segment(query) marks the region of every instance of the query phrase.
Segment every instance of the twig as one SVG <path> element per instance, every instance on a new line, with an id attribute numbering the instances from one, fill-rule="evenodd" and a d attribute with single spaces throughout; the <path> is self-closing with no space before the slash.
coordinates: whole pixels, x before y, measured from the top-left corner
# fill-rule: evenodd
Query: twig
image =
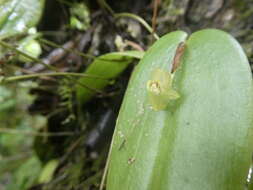
<path id="1" fill-rule="evenodd" d="M 62 46 L 55 43 L 51 41 L 43 39 L 39 39 L 40 42 L 41 40 L 41 42 L 56 48 L 58 48 L 70 53 L 74 53 L 80 56 L 85 58 L 89 58 L 94 60 L 94 59 L 102 61 L 104 61 L 117 62 L 114 60 L 106 59 L 94 56 L 90 54 L 86 54 L 76 50 L 71 49 L 67 47 L 67 42 L 66 44 Z M 53 56 L 55 56 L 54 54 Z M 47 62 L 49 62 L 48 60 Z"/>
<path id="2" fill-rule="evenodd" d="M 95 59 L 96 57 L 92 55 L 83 53 L 79 51 L 67 48 L 66 48 L 51 41 L 44 39 L 39 39 L 39 41 L 43 43 L 51 46 L 56 48 L 60 48 L 67 52 L 76 54 L 77 55 L 81 56 L 85 58 L 88 58 Z"/>

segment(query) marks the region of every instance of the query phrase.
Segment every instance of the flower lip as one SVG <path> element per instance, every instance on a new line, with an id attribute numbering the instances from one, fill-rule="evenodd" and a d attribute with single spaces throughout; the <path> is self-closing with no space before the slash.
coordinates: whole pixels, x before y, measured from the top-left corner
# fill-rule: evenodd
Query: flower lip
<path id="1" fill-rule="evenodd" d="M 157 95 L 161 94 L 161 88 L 160 81 L 154 80 L 149 80 L 147 84 L 147 89 Z"/>

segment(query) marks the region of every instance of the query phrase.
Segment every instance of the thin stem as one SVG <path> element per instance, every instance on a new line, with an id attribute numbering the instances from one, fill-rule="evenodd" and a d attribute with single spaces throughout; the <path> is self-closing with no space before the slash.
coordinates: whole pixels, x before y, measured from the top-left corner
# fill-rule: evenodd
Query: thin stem
<path id="1" fill-rule="evenodd" d="M 62 76 L 71 77 L 69 76 L 82 77 L 94 78 L 99 79 L 108 80 L 110 79 L 103 78 L 98 76 L 86 74 L 77 73 L 65 72 L 57 72 L 53 73 L 39 73 L 23 75 L 17 76 L 5 77 L 2 82 L 12 82 L 14 81 L 28 79 L 40 77 L 57 76 Z"/>
<path id="2" fill-rule="evenodd" d="M 85 181 L 78 185 L 78 187 L 86 187 L 93 183 L 95 183 L 99 177 L 103 174 L 103 171 L 98 171 L 97 173 L 90 177 L 85 180 Z"/>
<path id="3" fill-rule="evenodd" d="M 159 38 L 159 36 L 155 33 L 154 33 L 152 28 L 144 19 L 137 15 L 130 13 L 116 13 L 118 14 L 114 14 L 115 18 L 126 17 L 128 17 L 138 21 L 139 22 L 153 35 L 156 40 L 160 39 Z"/>
<path id="4" fill-rule="evenodd" d="M 142 24 L 154 37 L 154 38 L 158 40 L 159 38 L 159 36 L 154 32 L 153 31 L 152 27 L 150 26 L 149 25 L 144 19 L 137 15 L 130 13 L 115 13 L 112 9 L 107 3 L 106 0 L 98 0 L 99 5 L 109 11 L 111 15 L 112 15 L 116 18 L 123 17 L 128 17 L 136 20 Z"/>
<path id="5" fill-rule="evenodd" d="M 12 129 L 6 128 L 0 128 L 0 133 L 4 133 L 13 134 L 27 135 L 40 136 L 46 137 L 53 136 L 71 136 L 76 135 L 72 132 L 59 132 L 55 133 L 45 132 L 39 132 L 19 130 Z"/>
<path id="6" fill-rule="evenodd" d="M 115 14 L 111 7 L 109 6 L 105 0 L 98 0 L 99 5 L 105 9 L 110 12 L 111 15 L 114 15 Z"/>
<path id="7" fill-rule="evenodd" d="M 8 49 L 10 49 L 17 53 L 18 54 L 19 54 L 31 60 L 32 61 L 39 63 L 43 65 L 49 69 L 52 70 L 56 71 L 58 70 L 54 67 L 50 65 L 46 64 L 42 61 L 39 59 L 29 55 L 24 52 L 21 51 L 9 44 L 5 42 L 0 40 L 0 46 L 2 46 Z"/>
<path id="8" fill-rule="evenodd" d="M 91 91 L 95 91 L 93 92 L 98 93 L 104 95 L 104 92 L 99 90 L 86 85 L 78 81 L 75 81 L 77 84 L 78 85 L 82 87 L 86 88 Z"/>
<path id="9" fill-rule="evenodd" d="M 27 158 L 31 156 L 32 152 L 27 152 L 25 153 L 19 154 L 12 156 L 7 157 L 3 157 L 1 160 L 1 162 L 8 162 L 19 161 L 23 159 Z"/>
<path id="10" fill-rule="evenodd" d="M 156 24 L 157 16 L 158 8 L 159 0 L 154 0 L 153 4 L 154 3 L 153 7 L 154 6 L 153 10 L 152 23 L 152 34 L 154 37 L 153 33 L 154 34 L 156 30 Z"/>

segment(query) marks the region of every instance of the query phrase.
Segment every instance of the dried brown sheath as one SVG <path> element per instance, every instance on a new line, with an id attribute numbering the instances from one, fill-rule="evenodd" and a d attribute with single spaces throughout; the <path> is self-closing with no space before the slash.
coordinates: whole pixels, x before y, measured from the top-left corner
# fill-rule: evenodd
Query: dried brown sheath
<path id="1" fill-rule="evenodd" d="M 176 50 L 176 52 L 173 60 L 171 73 L 174 73 L 179 66 L 180 64 L 180 59 L 184 52 L 186 46 L 185 42 L 180 42 Z"/>

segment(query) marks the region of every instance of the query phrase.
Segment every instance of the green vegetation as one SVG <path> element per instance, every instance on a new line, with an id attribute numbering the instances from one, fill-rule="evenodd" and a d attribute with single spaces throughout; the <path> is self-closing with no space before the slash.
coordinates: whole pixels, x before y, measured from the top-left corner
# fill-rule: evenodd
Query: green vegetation
<path id="1" fill-rule="evenodd" d="M 127 0 L 118 1 L 108 0 L 0 0 L 0 190 L 36 190 L 131 189 L 171 189 L 175 190 L 222 189 L 250 189 L 252 185 L 249 169 L 251 162 L 252 132 L 252 76 L 250 70 L 253 56 L 252 13 L 253 8 L 251 0 L 215 1 L 163 0 L 145 0 L 141 1 Z M 111 139 L 116 125 L 111 151 L 108 158 Z M 107 167 L 109 173 L 104 172 L 107 159 Z M 206 29 L 202 28 L 218 28 L 222 30 Z"/>

